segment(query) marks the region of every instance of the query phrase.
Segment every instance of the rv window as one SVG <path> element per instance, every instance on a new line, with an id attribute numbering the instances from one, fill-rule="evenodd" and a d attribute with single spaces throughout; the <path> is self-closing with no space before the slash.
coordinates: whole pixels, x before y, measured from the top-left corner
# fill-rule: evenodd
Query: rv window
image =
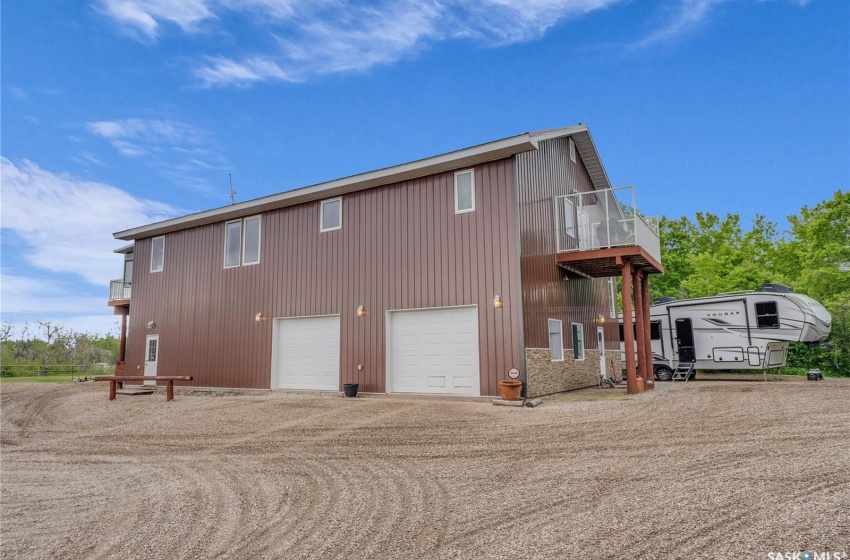
<path id="1" fill-rule="evenodd" d="M 651 340 L 661 340 L 661 321 L 652 321 L 651 324 Z"/>
<path id="2" fill-rule="evenodd" d="M 780 328 L 777 305 L 776 301 L 768 301 L 766 302 L 759 302 L 755 304 L 757 323 L 758 328 Z"/>
<path id="3" fill-rule="evenodd" d="M 620 323 L 619 326 L 619 339 L 622 343 L 625 340 L 624 335 L 624 328 L 622 323 Z M 636 341 L 637 337 L 636 325 L 634 322 L 632 325 L 633 329 L 634 338 Z"/>

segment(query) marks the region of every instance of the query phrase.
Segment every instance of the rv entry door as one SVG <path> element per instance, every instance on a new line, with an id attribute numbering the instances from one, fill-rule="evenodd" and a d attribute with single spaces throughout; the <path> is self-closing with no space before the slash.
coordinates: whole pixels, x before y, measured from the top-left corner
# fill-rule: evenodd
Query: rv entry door
<path id="1" fill-rule="evenodd" d="M 679 362 L 692 362 L 696 361 L 692 323 L 690 318 L 677 318 L 675 322 L 676 333 L 676 337 L 679 355 Z"/>

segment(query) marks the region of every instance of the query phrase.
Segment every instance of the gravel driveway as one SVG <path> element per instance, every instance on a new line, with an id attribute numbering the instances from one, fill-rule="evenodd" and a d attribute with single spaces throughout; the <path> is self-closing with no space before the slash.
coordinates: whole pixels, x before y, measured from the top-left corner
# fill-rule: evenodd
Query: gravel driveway
<path id="1" fill-rule="evenodd" d="M 850 379 L 815 382 L 794 378 L 768 382 L 708 381 L 660 384 L 654 392 L 632 397 L 615 390 L 592 390 L 548 399 L 538 409 L 495 407 L 487 400 L 377 396 L 349 399 L 327 394 L 287 393 L 228 394 L 179 391 L 169 404 L 163 394 L 107 399 L 108 384 L 1 384 L 0 389 L 1 445 L 0 557 L 5 558 L 651 558 L 768 558 L 768 552 L 837 551 L 850 559 Z"/>

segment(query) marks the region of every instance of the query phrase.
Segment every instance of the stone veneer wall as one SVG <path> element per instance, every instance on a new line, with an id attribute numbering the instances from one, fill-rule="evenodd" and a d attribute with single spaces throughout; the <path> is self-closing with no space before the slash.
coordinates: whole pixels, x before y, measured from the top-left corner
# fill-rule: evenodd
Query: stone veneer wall
<path id="1" fill-rule="evenodd" d="M 594 349 L 585 349 L 585 360 L 574 360 L 572 349 L 564 349 L 564 361 L 552 362 L 549 348 L 526 348 L 527 397 L 534 397 L 593 386 L 597 386 L 599 382 L 599 351 Z"/>

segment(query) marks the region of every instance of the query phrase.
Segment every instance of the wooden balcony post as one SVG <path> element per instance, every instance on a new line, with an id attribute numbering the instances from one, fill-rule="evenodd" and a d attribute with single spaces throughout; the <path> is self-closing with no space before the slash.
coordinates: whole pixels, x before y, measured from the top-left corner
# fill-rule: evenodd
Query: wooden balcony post
<path id="1" fill-rule="evenodd" d="M 632 286 L 631 281 L 632 277 L 631 264 L 628 259 L 622 259 L 622 296 L 624 331 L 624 338 L 626 369 L 627 385 L 627 390 L 628 394 L 639 394 L 635 366 L 634 344 L 635 344 L 633 329 L 631 328 L 632 306 Z"/>
<path id="2" fill-rule="evenodd" d="M 645 327 L 646 336 L 645 337 L 645 353 L 647 357 L 648 367 L 646 378 L 654 382 L 654 373 L 652 359 L 651 334 L 650 299 L 649 298 L 649 274 L 645 271 L 641 271 L 642 278 L 641 282 L 642 300 L 644 309 Z"/>
<path id="3" fill-rule="evenodd" d="M 648 380 L 647 371 L 645 347 L 645 323 L 642 290 L 640 284 L 641 275 L 639 269 L 633 269 L 632 274 L 634 289 L 635 321 L 637 359 L 640 377 L 644 379 L 644 387 L 647 386 L 646 381 Z M 628 347 L 633 353 L 634 347 Z"/>
<path id="4" fill-rule="evenodd" d="M 120 335 L 119 358 L 120 362 L 126 362 L 126 344 L 127 322 L 127 314 L 121 314 L 121 331 Z"/>

